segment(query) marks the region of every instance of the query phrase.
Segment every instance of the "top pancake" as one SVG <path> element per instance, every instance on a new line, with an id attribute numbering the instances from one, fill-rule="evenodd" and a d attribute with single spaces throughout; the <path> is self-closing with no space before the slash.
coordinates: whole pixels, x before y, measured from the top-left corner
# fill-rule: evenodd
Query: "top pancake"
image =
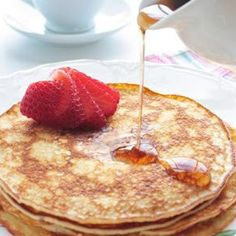
<path id="1" fill-rule="evenodd" d="M 222 121 L 202 106 L 190 99 L 184 97 L 158 94 L 145 89 L 144 104 L 144 111 L 143 138 L 148 140 L 155 144 L 161 158 L 166 159 L 178 156 L 190 157 L 204 163 L 210 171 L 212 180 L 209 187 L 203 188 L 188 185 L 179 181 L 168 175 L 159 164 L 141 165 L 132 165 L 113 160 L 111 154 L 112 150 L 127 143 L 135 143 L 135 137 L 137 128 L 138 104 L 138 86 L 123 84 L 114 85 L 121 93 L 121 99 L 118 111 L 110 120 L 106 128 L 102 130 L 94 132 L 69 131 L 55 130 L 42 126 L 27 118 L 22 116 L 19 111 L 19 105 L 14 106 L 0 117 L 0 173 L 1 187 L 18 202 L 27 206 L 34 210 L 72 220 L 81 223 L 94 224 L 154 221 L 186 212 L 203 202 L 214 197 L 221 190 L 234 167 L 234 160 L 233 147 L 228 133 Z"/>

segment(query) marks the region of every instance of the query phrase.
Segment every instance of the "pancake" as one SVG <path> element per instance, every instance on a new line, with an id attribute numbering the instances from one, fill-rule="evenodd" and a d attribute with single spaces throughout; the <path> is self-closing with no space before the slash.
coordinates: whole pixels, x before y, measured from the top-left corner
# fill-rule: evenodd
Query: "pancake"
<path id="1" fill-rule="evenodd" d="M 160 231 L 144 231 L 135 235 L 177 235 L 177 231 L 182 233 L 179 235 L 196 235 L 196 231 L 201 232 L 200 236 L 201 235 L 207 236 L 212 235 L 220 230 L 233 220 L 236 215 L 236 207 L 232 206 L 229 210 L 225 211 L 229 207 L 235 202 L 236 198 L 236 172 L 229 180 L 225 188 L 221 194 L 212 204 L 196 214 L 190 217 L 187 217 L 171 227 L 169 227 Z M 8 229 L 16 228 L 17 232 L 24 230 L 24 231 L 33 233 L 32 232 L 33 229 L 35 233 L 30 235 L 41 236 L 41 232 L 45 231 L 45 235 L 55 235 L 52 231 L 54 231 L 66 234 L 65 231 L 69 235 L 78 235 L 78 232 L 68 231 L 58 226 L 46 225 L 39 221 L 39 222 L 33 220 L 24 215 L 19 211 L 12 206 L 1 196 L 0 200 L 2 208 L 0 212 L 0 219 L 4 222 L 5 218 L 11 219 L 11 224 L 6 224 Z M 15 222 L 19 222 L 25 226 L 22 227 L 14 227 Z M 114 235 L 118 235 L 112 230 L 109 232 Z M 28 236 L 29 234 L 26 233 L 22 236 Z M 182 232 L 182 230 L 188 228 L 189 229 Z M 93 235 L 95 235 L 96 231 L 95 229 Z M 209 218 L 213 218 L 212 220 L 208 220 Z M 211 225 L 210 229 L 207 228 Z M 82 235 L 88 235 L 87 233 Z M 129 234 L 130 236 L 135 234 Z"/>
<path id="2" fill-rule="evenodd" d="M 90 228 L 90 233 L 102 235 L 111 235 L 124 234 L 132 232 L 137 232 L 146 231 L 141 234 L 148 235 L 172 235 L 177 232 L 180 232 L 185 229 L 193 225 L 202 221 L 205 221 L 218 215 L 224 211 L 232 205 L 236 200 L 236 172 L 230 178 L 226 186 L 220 195 L 216 200 L 203 204 L 192 212 L 188 212 L 189 216 L 183 215 L 183 217 L 176 217 L 175 221 L 172 220 L 173 222 L 170 227 L 166 227 L 160 230 L 148 231 L 147 230 L 159 228 L 161 224 L 155 224 L 145 225 L 137 227 L 137 225 L 129 225 L 130 228 L 122 228 L 118 225 L 111 225 L 111 230 L 97 229 L 94 227 Z M 14 205 L 16 204 L 9 205 L 11 201 L 7 201 L 3 196 L 0 199 L 1 204 L 5 212 L 23 220 L 27 224 L 36 226 L 40 226 L 49 230 L 58 232 L 59 230 L 67 233 L 72 235 L 76 232 L 72 231 L 69 231 L 62 228 L 63 224 L 66 229 L 67 224 L 65 222 L 54 220 L 49 221 L 57 224 L 55 225 L 47 225 L 42 222 L 42 216 L 38 216 L 27 213 L 26 210 L 22 210 L 21 207 Z M 231 128 L 231 135 L 236 132 Z M 78 230 L 82 228 L 79 226 Z"/>
<path id="3" fill-rule="evenodd" d="M 177 236 L 195 236 L 197 231 L 197 235 L 200 236 L 216 236 L 216 233 L 218 233 L 221 231 L 235 219 L 236 215 L 236 204 L 234 204 L 231 208 L 224 212 L 223 212 L 218 216 L 217 217 L 205 222 L 200 223 L 192 227 L 187 230 L 176 235 Z M 226 235 L 228 234 L 223 234 L 220 236 Z"/>
<path id="4" fill-rule="evenodd" d="M 150 230 L 154 229 L 165 228 L 185 219 L 185 218 L 194 214 L 202 210 L 211 204 L 214 200 L 214 199 L 202 204 L 199 206 L 188 212 L 164 221 L 158 222 L 135 223 L 135 222 L 127 224 L 110 224 L 108 228 L 107 225 L 82 225 L 60 219 L 57 218 L 43 215 L 39 215 L 31 212 L 23 206 L 19 205 L 5 193 L 1 191 L 3 197 L 0 197 L 0 201 L 5 211 L 18 217 L 27 222 L 31 225 L 40 226 L 44 228 L 48 229 L 54 232 L 58 232 L 58 229 L 63 231 L 67 230 L 68 234 L 72 235 L 76 232 L 90 233 L 98 235 L 121 235 L 135 233 L 140 232 L 146 230 Z M 225 206 L 229 207 L 232 203 L 235 194 L 231 194 L 229 198 L 224 199 L 226 202 Z"/>
<path id="5" fill-rule="evenodd" d="M 161 95 L 146 89 L 144 97 L 144 112 L 143 137 L 155 144 L 162 159 L 167 159 L 177 156 L 183 156 L 190 157 L 204 163 L 211 172 L 211 185 L 205 189 L 185 184 L 168 175 L 164 169 L 158 164 L 142 165 L 132 165 L 114 160 L 111 155 L 111 151 L 125 144 L 135 144 L 138 111 L 132 109 L 138 105 L 138 85 L 117 84 L 113 86 L 121 91 L 121 102 L 118 110 L 103 130 L 94 132 L 87 132 L 55 130 L 42 126 L 29 119 L 22 116 L 19 111 L 19 105 L 14 106 L 0 117 L 1 138 L 0 143 L 0 184 L 2 191 L 17 203 L 24 206 L 34 214 L 45 215 L 53 218 L 71 221 L 78 224 L 90 224 L 91 229 L 98 225 L 110 224 L 114 225 L 131 222 L 154 222 L 171 218 L 188 212 L 203 203 L 215 198 L 220 192 L 226 183 L 234 168 L 234 152 L 232 143 L 226 127 L 219 118 L 197 103 L 188 98 L 172 95 Z"/>
<path id="6" fill-rule="evenodd" d="M 43 229 L 39 227 L 34 226 L 25 224 L 22 220 L 12 215 L 1 210 L 0 211 L 0 220 L 3 225 L 15 236 L 33 236 L 31 235 L 38 236 L 56 236 L 55 234 Z"/>
<path id="7" fill-rule="evenodd" d="M 214 218 L 224 212 L 236 202 L 236 172 L 230 179 L 228 184 L 223 191 L 219 197 L 211 204 L 202 210 L 198 211 L 197 213 L 185 218 L 184 219 L 177 222 L 171 226 L 163 229 L 143 232 L 143 235 L 173 235 L 181 232 L 194 225 L 198 223 L 207 221 L 212 218 Z"/>
<path id="8" fill-rule="evenodd" d="M 179 234 L 173 235 L 176 236 L 195 236 L 197 231 L 198 235 L 199 236 L 213 236 L 217 233 L 224 229 L 236 216 L 236 204 L 234 204 L 230 209 L 225 212 L 223 212 L 218 216 L 215 218 L 210 220 L 203 223 L 198 224 Z M 65 235 L 53 233 L 39 227 L 36 227 L 32 225 L 28 225 L 26 224 L 20 219 L 12 215 L 1 210 L 0 211 L 0 221 L 4 226 L 8 228 L 11 233 L 15 236 L 33 236 L 31 235 L 38 236 L 65 236 Z M 91 235 L 80 234 L 76 235 L 79 236 L 93 236 L 90 234 Z M 139 236 L 134 234 L 131 236 Z"/>

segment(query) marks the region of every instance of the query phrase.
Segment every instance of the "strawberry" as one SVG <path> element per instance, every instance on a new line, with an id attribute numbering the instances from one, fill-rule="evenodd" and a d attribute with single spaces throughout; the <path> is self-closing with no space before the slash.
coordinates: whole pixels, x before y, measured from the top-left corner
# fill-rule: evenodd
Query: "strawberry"
<path id="1" fill-rule="evenodd" d="M 68 67 L 64 68 L 61 68 L 54 71 L 51 76 L 52 81 L 42 81 L 31 84 L 28 88 L 21 102 L 20 109 L 23 115 L 33 119 L 40 123 L 50 126 L 69 129 L 78 128 L 95 129 L 103 127 L 106 123 L 106 118 L 114 114 L 119 100 L 119 93 L 115 90 L 109 87 L 103 83 L 91 78 L 77 70 Z"/>
<path id="2" fill-rule="evenodd" d="M 73 78 L 77 81 L 81 81 L 84 85 L 95 101 L 101 108 L 104 112 L 106 117 L 113 115 L 117 108 L 117 105 L 119 101 L 119 92 L 107 86 L 104 86 L 104 83 L 103 83 L 84 74 L 76 70 L 72 70 L 68 73 L 70 73 L 72 77 Z"/>

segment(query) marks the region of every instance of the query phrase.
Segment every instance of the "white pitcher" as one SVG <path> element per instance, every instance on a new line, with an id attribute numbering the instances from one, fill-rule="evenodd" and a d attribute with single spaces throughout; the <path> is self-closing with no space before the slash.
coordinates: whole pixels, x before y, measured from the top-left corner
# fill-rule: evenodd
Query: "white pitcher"
<path id="1" fill-rule="evenodd" d="M 180 8 L 150 27 L 151 30 L 153 30 L 170 27 L 175 29 L 181 38 L 187 46 L 199 54 L 207 58 L 220 63 L 232 65 L 236 65 L 236 0 L 192 0 Z M 143 0 L 140 5 L 140 10 L 148 6 L 156 4 L 164 4 L 170 0 Z M 179 0 L 171 0 L 176 2 Z"/>

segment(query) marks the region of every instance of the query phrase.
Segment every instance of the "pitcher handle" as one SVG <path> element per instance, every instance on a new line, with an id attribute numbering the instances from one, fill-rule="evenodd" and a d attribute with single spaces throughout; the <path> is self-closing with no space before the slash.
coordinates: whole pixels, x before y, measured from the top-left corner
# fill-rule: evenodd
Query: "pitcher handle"
<path id="1" fill-rule="evenodd" d="M 179 6 L 179 4 L 175 1 L 177 0 L 142 0 L 139 6 L 139 10 L 140 12 L 143 8 L 153 5 L 163 5 L 167 7 L 171 10 L 172 10 L 172 11 L 176 9 L 176 6 L 180 7 Z M 182 0 L 182 5 L 186 2 L 190 0 Z"/>
<path id="2" fill-rule="evenodd" d="M 139 11 L 140 11 L 146 7 L 151 6 L 157 4 L 157 0 L 142 0 L 139 6 Z"/>

